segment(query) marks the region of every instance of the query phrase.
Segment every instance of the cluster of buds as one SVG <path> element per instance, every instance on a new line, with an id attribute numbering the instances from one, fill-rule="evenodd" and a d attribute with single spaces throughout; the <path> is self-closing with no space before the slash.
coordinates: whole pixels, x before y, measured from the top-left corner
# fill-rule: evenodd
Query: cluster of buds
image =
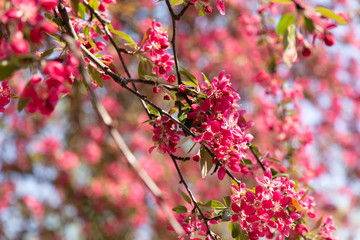
<path id="1" fill-rule="evenodd" d="M 79 63 L 77 58 L 69 54 L 68 57 L 67 62 L 65 66 L 61 63 L 57 61 L 52 61 L 48 62 L 43 70 L 43 73 L 46 77 L 44 82 L 39 74 L 34 74 L 22 93 L 21 98 L 24 99 L 29 99 L 28 103 L 26 106 L 26 110 L 31 113 L 38 111 L 42 114 L 49 116 L 53 112 L 58 101 L 60 95 L 69 93 L 71 90 L 70 86 L 72 85 L 74 75 L 71 74 L 73 73 L 77 74 L 77 67 Z"/>

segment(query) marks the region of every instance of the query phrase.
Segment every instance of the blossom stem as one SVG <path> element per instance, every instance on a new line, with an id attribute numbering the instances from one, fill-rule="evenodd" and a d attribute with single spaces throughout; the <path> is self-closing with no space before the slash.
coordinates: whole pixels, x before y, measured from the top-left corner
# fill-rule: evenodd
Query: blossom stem
<path id="1" fill-rule="evenodd" d="M 259 164 L 263 171 L 267 170 L 266 169 L 264 165 L 261 161 L 260 159 L 251 145 L 249 145 L 249 148 L 251 152 L 255 158 L 258 164 Z"/>
<path id="2" fill-rule="evenodd" d="M 208 222 L 208 218 L 206 218 L 200 207 L 197 202 L 192 192 L 189 188 L 187 183 L 184 178 L 184 177 L 180 169 L 175 157 L 172 154 L 168 152 L 175 166 L 177 171 L 180 178 L 180 183 L 183 184 L 189 195 L 193 203 L 195 208 L 196 208 L 203 219 L 205 225 L 207 229 L 207 235 L 208 235 L 214 240 L 216 240 L 216 238 L 211 230 Z"/>

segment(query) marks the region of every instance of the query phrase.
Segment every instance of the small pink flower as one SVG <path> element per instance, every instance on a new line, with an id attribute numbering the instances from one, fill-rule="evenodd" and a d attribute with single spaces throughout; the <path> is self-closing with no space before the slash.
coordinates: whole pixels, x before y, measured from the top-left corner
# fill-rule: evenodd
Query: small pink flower
<path id="1" fill-rule="evenodd" d="M 51 11 L 52 10 L 58 5 L 59 1 L 60 0 L 41 0 L 41 6 L 47 10 L 47 11 Z"/>
<path id="2" fill-rule="evenodd" d="M 69 170 L 73 169 L 78 166 L 79 162 L 79 160 L 78 156 L 74 154 L 75 153 L 69 151 L 65 151 L 62 156 L 58 160 L 57 158 L 57 163 L 59 167 L 63 170 Z"/>
<path id="3" fill-rule="evenodd" d="M 223 0 L 218 0 L 217 3 L 217 9 L 218 9 L 220 14 L 223 15 L 225 15 L 225 9 Z"/>
<path id="4" fill-rule="evenodd" d="M 13 39 L 12 43 L 11 44 L 12 50 L 13 50 L 15 54 L 24 54 L 29 52 L 30 48 L 28 43 L 25 39 L 21 38 L 17 38 L 19 39 Z"/>
<path id="5" fill-rule="evenodd" d="M 10 103 L 11 94 L 11 90 L 9 86 L 7 86 L 7 81 L 3 81 L 1 84 L 0 89 L 0 112 L 4 112 L 5 110 L 5 106 Z"/>

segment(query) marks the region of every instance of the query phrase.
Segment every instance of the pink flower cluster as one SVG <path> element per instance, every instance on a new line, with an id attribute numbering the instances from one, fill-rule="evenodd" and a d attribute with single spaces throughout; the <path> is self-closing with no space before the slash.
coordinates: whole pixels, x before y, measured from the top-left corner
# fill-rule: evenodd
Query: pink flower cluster
<path id="1" fill-rule="evenodd" d="M 218 78 L 214 78 L 211 84 L 203 87 L 202 92 L 206 93 L 206 98 L 202 102 L 191 105 L 192 112 L 190 112 L 186 118 L 194 120 L 192 129 L 197 135 L 194 139 L 195 142 L 203 143 L 207 145 L 215 155 L 213 160 L 215 164 L 219 160 L 222 164 L 218 172 L 219 179 L 223 179 L 225 172 L 225 166 L 236 172 L 248 173 L 248 169 L 241 164 L 241 160 L 246 158 L 246 153 L 247 145 L 253 138 L 252 134 L 247 134 L 246 130 L 252 126 L 252 122 L 246 122 L 242 116 L 245 114 L 246 110 L 236 110 L 241 106 L 237 103 L 240 99 L 240 97 L 231 86 L 230 81 L 230 75 L 226 75 L 222 71 Z"/>
<path id="2" fill-rule="evenodd" d="M 38 111 L 42 114 L 49 116 L 53 112 L 61 94 L 66 94 L 70 92 L 71 88 L 69 87 L 73 82 L 73 77 L 72 73 L 77 74 L 77 65 L 79 64 L 78 59 L 73 56 L 69 55 L 68 57 L 66 67 L 61 63 L 57 61 L 52 61 L 48 62 L 43 70 L 43 74 L 47 76 L 43 82 L 40 74 L 34 74 L 22 93 L 21 98 L 30 100 L 26 106 L 26 110 L 31 113 Z"/>
<path id="3" fill-rule="evenodd" d="M 155 67 L 154 67 L 153 71 L 157 76 L 161 76 L 167 78 L 168 78 L 168 72 L 172 71 L 172 66 L 175 65 L 172 55 L 168 54 L 167 51 L 169 49 L 170 45 L 167 32 L 163 29 L 160 23 L 156 23 L 154 19 L 152 22 L 152 26 L 150 29 L 148 38 L 143 45 L 142 50 L 146 53 L 150 60 L 154 63 Z"/>
<path id="4" fill-rule="evenodd" d="M 310 200 L 306 196 L 298 194 L 295 190 L 295 183 L 287 178 L 281 177 L 273 179 L 270 169 L 266 169 L 263 179 L 257 176 L 256 175 L 256 180 L 259 184 L 255 189 L 255 193 L 246 190 L 246 186 L 243 182 L 239 187 L 233 184 L 232 185 L 232 192 L 231 201 L 233 202 L 231 207 L 234 213 L 231 219 L 232 222 L 239 222 L 242 229 L 248 232 L 249 238 L 251 240 L 255 240 L 261 237 L 273 238 L 274 236 L 275 228 L 280 234 L 280 238 L 289 237 L 290 230 L 294 230 L 296 226 L 301 223 L 297 220 L 301 218 L 305 211 L 301 210 L 309 210 L 302 206 L 307 205 L 301 203 L 302 199 Z M 297 230 L 302 231 L 305 229 L 307 232 L 306 226 L 301 226 L 304 228 L 297 228 Z"/>
<path id="5" fill-rule="evenodd" d="M 11 94 L 10 92 L 11 90 L 9 86 L 7 86 L 7 81 L 3 81 L 1 84 L 0 89 L 0 112 L 4 112 L 5 110 L 4 106 L 5 107 L 10 102 Z"/>
<path id="6" fill-rule="evenodd" d="M 333 224 L 333 218 L 330 216 L 324 221 L 320 227 L 319 232 L 319 236 L 321 236 L 321 239 L 332 240 L 336 240 L 337 238 L 332 236 L 332 231 L 333 233 L 336 229 L 336 228 Z"/>
<path id="7" fill-rule="evenodd" d="M 198 220 L 197 216 L 195 215 L 187 216 L 184 214 L 182 214 L 178 216 L 177 219 L 187 235 L 194 235 L 194 233 L 201 236 L 206 236 L 207 229 L 203 221 Z M 179 238 L 183 240 L 187 239 L 196 240 L 201 239 L 199 238 L 195 238 L 192 237 L 188 238 Z"/>
<path id="8" fill-rule="evenodd" d="M 153 131 L 154 135 L 152 139 L 155 143 L 163 153 L 170 152 L 168 153 L 173 153 L 177 150 L 176 146 L 180 139 L 179 135 L 180 136 L 184 136 L 183 132 L 178 130 L 177 125 L 176 123 L 167 117 L 162 115 L 161 119 L 155 120 L 153 123 L 154 128 Z M 152 152 L 157 146 L 152 146 L 149 151 Z"/>
<path id="9" fill-rule="evenodd" d="M 25 28 L 29 28 L 30 32 L 29 37 L 34 44 L 38 44 L 43 39 L 45 34 L 49 33 L 53 34 L 57 31 L 57 27 L 51 23 L 44 22 L 45 19 L 41 13 L 42 10 L 51 11 L 56 7 L 59 1 L 57 0 L 11 0 L 4 8 L 0 10 L 0 21 L 13 29 L 12 33 L 11 40 L 8 44 L 5 37 L 0 39 L 0 59 L 11 55 L 12 54 L 19 55 L 28 53 L 30 50 L 30 45 L 25 35 L 24 37 Z"/>

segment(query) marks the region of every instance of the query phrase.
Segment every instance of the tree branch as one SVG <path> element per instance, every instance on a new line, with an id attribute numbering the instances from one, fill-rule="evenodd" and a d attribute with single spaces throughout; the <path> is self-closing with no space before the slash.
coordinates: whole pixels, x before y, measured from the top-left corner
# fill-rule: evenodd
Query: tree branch
<path id="1" fill-rule="evenodd" d="M 167 216 L 168 221 L 175 231 L 175 232 L 181 236 L 185 234 L 182 228 L 178 222 L 173 215 L 169 207 L 165 202 L 161 191 L 157 185 L 140 165 L 134 155 L 130 150 L 122 137 L 117 129 L 113 126 L 113 122 L 110 116 L 103 105 L 99 100 L 92 86 L 90 76 L 83 65 L 83 60 L 80 53 L 77 48 L 75 43 L 76 37 L 75 36 L 63 35 L 62 38 L 66 41 L 68 46 L 72 52 L 78 58 L 79 62 L 79 70 L 88 89 L 90 93 L 92 102 L 94 107 L 98 114 L 101 119 L 107 127 L 109 132 L 116 144 L 119 149 L 123 154 L 130 165 L 136 172 L 155 198 L 160 206 L 163 210 Z M 67 16 L 66 9 L 61 1 L 59 4 L 59 10 L 62 16 L 64 15 L 64 10 Z"/>
<path id="2" fill-rule="evenodd" d="M 248 145 L 251 152 L 255 158 L 258 164 L 259 164 L 263 171 L 267 170 L 266 169 L 264 165 L 261 161 L 259 157 L 257 155 L 253 147 L 249 144 L 250 145 Z"/>
<path id="3" fill-rule="evenodd" d="M 183 184 L 189 195 L 195 207 L 203 219 L 204 222 L 207 229 L 207 235 L 208 235 L 214 240 L 216 240 L 216 238 L 214 234 L 211 230 L 208 222 L 208 218 L 206 218 L 200 207 L 197 202 L 193 194 L 189 188 L 187 183 L 184 178 L 176 160 L 176 159 L 172 154 L 168 152 L 168 153 L 172 159 L 177 171 L 180 178 L 180 183 Z"/>

